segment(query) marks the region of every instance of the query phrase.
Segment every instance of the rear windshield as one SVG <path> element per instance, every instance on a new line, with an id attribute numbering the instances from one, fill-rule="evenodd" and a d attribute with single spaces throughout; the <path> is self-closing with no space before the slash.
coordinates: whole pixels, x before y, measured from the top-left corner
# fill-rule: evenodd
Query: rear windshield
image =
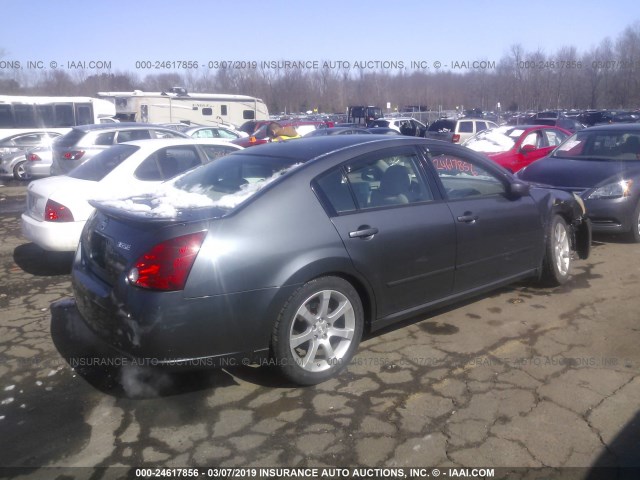
<path id="1" fill-rule="evenodd" d="M 56 146 L 63 147 L 68 147 L 77 145 L 82 138 L 86 135 L 86 132 L 76 129 L 72 129 L 71 131 L 60 137 L 56 143 Z"/>
<path id="2" fill-rule="evenodd" d="M 188 173 L 177 179 L 174 183 L 174 187 L 185 192 L 198 194 L 206 196 L 218 206 L 232 208 L 283 174 L 295 164 L 296 160 L 274 157 L 234 154 L 215 161 Z"/>
<path id="3" fill-rule="evenodd" d="M 140 147 L 132 145 L 119 144 L 111 147 L 99 153 L 82 164 L 69 172 L 68 176 L 84 180 L 97 181 L 101 180 L 126 159 L 139 149 Z"/>
<path id="4" fill-rule="evenodd" d="M 429 125 L 428 131 L 433 132 L 451 132 L 455 131 L 456 122 L 451 120 L 439 120 Z"/>
<path id="5" fill-rule="evenodd" d="M 631 161 L 640 160 L 640 131 L 631 131 L 618 130 L 614 131 L 608 130 L 594 130 L 588 131 L 584 130 L 576 133 L 559 146 L 554 152 L 552 156 L 558 158 L 570 158 L 604 160 L 612 160 L 616 161 L 625 160 Z"/>

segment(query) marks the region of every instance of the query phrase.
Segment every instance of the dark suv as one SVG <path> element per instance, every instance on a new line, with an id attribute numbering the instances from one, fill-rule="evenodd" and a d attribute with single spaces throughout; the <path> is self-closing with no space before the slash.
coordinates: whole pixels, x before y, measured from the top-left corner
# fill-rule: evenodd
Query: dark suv
<path id="1" fill-rule="evenodd" d="M 135 140 L 166 138 L 190 138 L 186 135 L 173 129 L 151 124 L 137 123 L 113 123 L 109 124 L 97 124 L 77 126 L 56 141 L 53 150 L 53 162 L 51 168 L 51 175 L 64 175 L 90 158 L 113 145 Z"/>

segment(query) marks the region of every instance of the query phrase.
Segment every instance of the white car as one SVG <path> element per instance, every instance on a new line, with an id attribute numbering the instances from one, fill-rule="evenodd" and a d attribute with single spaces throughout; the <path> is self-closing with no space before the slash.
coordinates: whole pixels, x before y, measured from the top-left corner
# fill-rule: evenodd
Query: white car
<path id="1" fill-rule="evenodd" d="M 113 146 L 101 152 L 65 175 L 45 178 L 31 182 L 27 189 L 27 209 L 22 215 L 22 232 L 25 237 L 45 250 L 52 251 L 75 251 L 85 222 L 94 210 L 88 200 L 129 197 L 133 194 L 153 192 L 160 184 L 190 169 L 242 148 L 223 140 L 207 139 L 159 139 L 127 142 Z"/>
<path id="2" fill-rule="evenodd" d="M 240 132 L 230 127 L 222 126 L 195 126 L 182 130 L 182 132 L 193 138 L 216 138 L 229 141 L 248 136 L 245 132 Z"/>
<path id="3" fill-rule="evenodd" d="M 385 127 L 393 129 L 405 135 L 423 137 L 427 129 L 426 125 L 419 121 L 410 117 L 395 117 L 389 118 L 383 117 L 370 122 L 369 127 Z"/>

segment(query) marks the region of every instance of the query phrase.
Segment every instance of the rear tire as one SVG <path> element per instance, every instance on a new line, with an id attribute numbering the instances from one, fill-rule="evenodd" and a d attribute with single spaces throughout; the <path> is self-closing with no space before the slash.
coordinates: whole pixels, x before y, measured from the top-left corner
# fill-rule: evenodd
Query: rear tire
<path id="1" fill-rule="evenodd" d="M 16 180 L 28 180 L 29 176 L 27 172 L 25 167 L 26 165 L 26 160 L 18 163 L 14 166 L 13 171 L 13 175 Z"/>
<path id="2" fill-rule="evenodd" d="M 274 362 L 283 376 L 296 384 L 307 385 L 317 384 L 335 376 L 348 365 L 358 347 L 362 335 L 364 320 L 363 308 L 358 293 L 351 284 L 342 278 L 327 276 L 312 280 L 296 290 L 285 304 L 276 322 L 272 336 L 272 353 Z"/>
<path id="3" fill-rule="evenodd" d="M 569 278 L 572 260 L 571 256 L 570 233 L 568 225 L 561 216 L 556 215 L 552 218 L 546 246 L 545 256 L 543 261 L 541 281 L 545 286 L 557 286 L 565 284 Z"/>

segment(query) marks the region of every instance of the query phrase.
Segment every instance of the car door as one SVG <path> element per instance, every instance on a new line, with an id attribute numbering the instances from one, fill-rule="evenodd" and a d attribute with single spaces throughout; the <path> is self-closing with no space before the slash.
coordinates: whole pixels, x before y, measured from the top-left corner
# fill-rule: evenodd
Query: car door
<path id="1" fill-rule="evenodd" d="M 383 149 L 349 161 L 318 179 L 317 187 L 331 211 L 331 220 L 342 239 L 355 268 L 368 280 L 374 291 L 378 319 L 422 305 L 446 296 L 450 293 L 453 285 L 455 254 L 455 226 L 450 210 L 439 195 L 434 182 L 430 184 L 425 177 L 421 167 L 417 150 L 413 147 Z"/>
<path id="2" fill-rule="evenodd" d="M 543 243 L 542 221 L 534 200 L 529 196 L 515 196 L 509 194 L 507 177 L 499 169 L 460 149 L 452 149 L 446 145 L 431 147 L 427 155 L 448 200 L 448 205 L 455 220 L 457 244 L 454 293 L 459 293 L 520 275 L 536 268 Z"/>

